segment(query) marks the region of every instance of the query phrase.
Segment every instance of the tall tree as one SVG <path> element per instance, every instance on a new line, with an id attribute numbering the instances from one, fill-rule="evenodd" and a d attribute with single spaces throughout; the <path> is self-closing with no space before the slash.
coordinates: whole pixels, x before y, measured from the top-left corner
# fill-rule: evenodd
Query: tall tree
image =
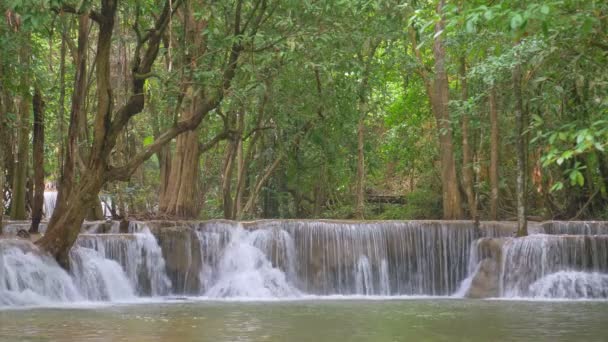
<path id="1" fill-rule="evenodd" d="M 38 233 L 39 225 L 43 215 L 44 193 L 45 188 L 44 173 L 44 101 L 43 101 L 39 86 L 36 86 L 34 93 L 33 100 L 34 123 L 33 126 L 33 170 L 34 176 L 33 178 L 34 192 L 32 207 L 32 223 L 30 229 L 30 233 Z"/>

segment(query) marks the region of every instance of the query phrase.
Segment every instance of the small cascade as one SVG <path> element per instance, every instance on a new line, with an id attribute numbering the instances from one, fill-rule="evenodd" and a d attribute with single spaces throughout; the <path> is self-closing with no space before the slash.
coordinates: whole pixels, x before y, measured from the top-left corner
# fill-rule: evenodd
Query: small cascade
<path id="1" fill-rule="evenodd" d="M 608 221 L 550 221 L 542 224 L 544 234 L 559 235 L 608 235 Z"/>
<path id="2" fill-rule="evenodd" d="M 269 298 L 278 297 L 292 297 L 300 295 L 299 291 L 288 283 L 284 272 L 277 268 L 273 267 L 267 256 L 255 243 L 264 245 L 263 237 L 268 235 L 247 231 L 240 227 L 236 227 L 230 231 L 230 239 L 223 249 L 212 273 L 214 276 L 205 296 L 217 298 L 232 297 Z"/>
<path id="3" fill-rule="evenodd" d="M 88 248 L 96 251 L 104 258 L 116 261 L 124 270 L 132 286 L 139 295 L 147 295 L 158 296 L 167 295 L 171 289 L 171 283 L 166 273 L 165 266 L 165 262 L 160 248 L 155 238 L 148 229 L 144 229 L 140 233 L 130 234 L 81 234 L 77 240 L 77 244 L 82 247 Z"/>
<path id="4" fill-rule="evenodd" d="M 608 274 L 603 273 L 591 272 L 561 271 L 544 276 L 530 285 L 530 296 L 537 298 L 554 298 L 577 299 L 589 299 L 608 298 Z"/>
<path id="5" fill-rule="evenodd" d="M 132 285 L 126 275 L 121 266 L 115 260 L 107 259 L 99 252 L 93 249 L 84 247 L 74 247 L 70 253 L 72 273 L 76 284 L 80 291 L 88 300 L 97 301 L 117 301 L 131 299 L 135 297 Z"/>
<path id="6" fill-rule="evenodd" d="M 394 221 L 353 223 L 349 222 L 295 221 L 278 221 L 266 223 L 262 221 L 258 229 L 269 227 L 282 228 L 292 236 L 298 261 L 296 266 L 297 282 L 303 292 L 320 295 L 340 294 L 345 295 L 449 295 L 455 291 L 467 272 L 468 247 L 478 234 L 472 222 L 454 222 L 446 223 L 421 221 L 401 222 Z M 360 280 L 363 275 L 366 280 L 364 287 Z"/>
<path id="7" fill-rule="evenodd" d="M 48 220 L 51 217 L 55 209 L 58 192 L 56 191 L 45 191 L 44 194 L 44 201 L 43 208 L 44 215 Z"/>
<path id="8" fill-rule="evenodd" d="M 356 291 L 358 294 L 371 295 L 375 294 L 374 285 L 371 266 L 369 260 L 366 256 L 360 256 L 360 257 L 356 265 L 355 275 L 356 287 Z"/>
<path id="9" fill-rule="evenodd" d="M 532 235 L 524 238 L 510 239 L 504 242 L 502 253 L 501 295 L 505 297 L 545 297 L 551 295 L 555 298 L 571 298 L 576 292 L 583 296 L 587 293 L 598 294 L 606 293 L 601 280 L 608 276 L 608 236 L 562 235 Z"/>
<path id="10" fill-rule="evenodd" d="M 83 299 L 72 279 L 52 258 L 43 254 L 32 244 L 26 241 L 5 239 L 0 241 L 0 306 L 42 305 L 55 303 L 79 301 Z"/>

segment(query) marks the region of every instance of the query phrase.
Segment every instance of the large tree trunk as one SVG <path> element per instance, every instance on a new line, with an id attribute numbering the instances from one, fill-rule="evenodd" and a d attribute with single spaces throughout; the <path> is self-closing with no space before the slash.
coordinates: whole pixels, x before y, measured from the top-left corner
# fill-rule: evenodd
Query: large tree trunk
<path id="1" fill-rule="evenodd" d="M 87 210 L 94 201 L 98 201 L 98 194 L 103 184 L 103 168 L 98 168 L 93 172 L 89 172 L 82 177 L 80 182 L 73 187 L 69 195 L 65 197 L 66 205 L 56 208 L 53 214 L 54 221 L 50 223 L 46 234 L 37 243 L 41 248 L 49 253 L 65 268 L 69 268 L 69 251 L 76 240 L 80 231 L 80 227 L 86 216 Z"/>
<path id="2" fill-rule="evenodd" d="M 179 135 L 176 142 L 175 152 L 171 159 L 171 165 L 169 169 L 168 183 L 165 189 L 165 196 L 160 199 L 159 208 L 161 214 L 172 217 L 179 218 L 196 218 L 198 214 L 199 205 L 196 197 L 197 193 L 198 176 L 199 168 L 199 131 L 196 130 Z M 190 110 L 185 113 L 185 118 L 190 118 L 192 113 Z"/>
<path id="3" fill-rule="evenodd" d="M 24 43 L 20 50 L 20 54 L 19 58 L 25 70 L 22 74 L 20 83 L 20 87 L 22 92 L 20 100 L 19 110 L 18 131 L 18 150 L 14 168 L 11 207 L 11 218 L 15 220 L 24 220 L 27 218 L 26 207 L 26 187 L 28 170 L 29 150 L 29 133 L 31 102 L 31 96 L 29 92 L 30 80 L 29 74 L 30 58 L 30 49 L 28 43 Z M 26 36 L 27 40 L 29 40 L 29 35 Z"/>
<path id="4" fill-rule="evenodd" d="M 38 233 L 38 228 L 43 215 L 44 193 L 45 188 L 44 177 L 44 102 L 40 93 L 40 89 L 36 87 L 33 99 L 34 125 L 33 126 L 33 162 L 34 178 L 33 182 L 34 188 L 34 193 L 32 207 L 32 221 L 30 229 L 30 233 Z"/>
<path id="5" fill-rule="evenodd" d="M 458 219 L 462 218 L 461 196 L 459 191 L 458 182 L 456 171 L 452 133 L 448 104 L 449 100 L 449 86 L 447 72 L 445 64 L 445 50 L 442 39 L 445 33 L 441 34 L 444 29 L 443 8 L 445 4 L 445 0 L 440 0 L 437 6 L 437 13 L 442 16 L 435 26 L 435 35 L 433 47 L 433 53 L 435 61 L 434 79 L 431 97 L 431 105 L 436 118 L 439 137 L 443 202 L 443 215 L 444 219 Z"/>
<path id="6" fill-rule="evenodd" d="M 179 218 L 196 218 L 200 209 L 200 202 L 197 197 L 198 193 L 199 161 L 199 129 L 178 136 L 174 155 L 171 158 L 171 166 L 169 170 L 168 182 L 164 189 L 163 195 L 159 200 L 159 212 L 163 215 Z M 193 78 L 192 74 L 198 66 L 198 58 L 204 54 L 206 47 L 203 32 L 207 25 L 207 20 L 194 18 L 194 13 L 190 8 L 186 7 L 183 15 L 184 25 L 186 29 L 186 43 L 190 45 L 190 53 L 185 55 L 184 62 L 189 64 L 191 69 L 186 81 L 190 82 Z M 190 102 L 182 114 L 182 119 L 191 119 L 197 111 L 201 93 L 199 87 L 192 85 L 187 87 L 186 93 L 189 94 Z"/>
<path id="7" fill-rule="evenodd" d="M 490 122 L 491 126 L 490 149 L 490 168 L 489 173 L 491 194 L 490 197 L 490 217 L 493 221 L 498 219 L 499 182 L 499 172 L 498 168 L 499 164 L 499 131 L 498 112 L 497 105 L 496 90 L 493 85 L 490 89 L 489 100 Z"/>
<path id="8" fill-rule="evenodd" d="M 470 217 L 472 219 L 477 219 L 477 203 L 474 188 L 473 158 L 472 149 L 469 141 L 470 131 L 470 119 L 468 110 L 465 110 L 462 114 L 462 154 L 463 158 L 462 163 L 462 175 L 463 185 L 467 199 Z M 468 100 L 466 70 L 466 61 L 463 56 L 461 59 L 460 73 L 461 81 L 461 96 L 464 105 L 467 109 L 466 102 Z"/>
<path id="9" fill-rule="evenodd" d="M 514 68 L 512 74 L 513 90 L 515 101 L 516 138 L 517 170 L 516 192 L 517 202 L 517 215 L 518 225 L 517 236 L 527 236 L 526 203 L 526 164 L 525 141 L 525 130 L 522 93 L 521 86 L 521 64 L 517 63 Z"/>

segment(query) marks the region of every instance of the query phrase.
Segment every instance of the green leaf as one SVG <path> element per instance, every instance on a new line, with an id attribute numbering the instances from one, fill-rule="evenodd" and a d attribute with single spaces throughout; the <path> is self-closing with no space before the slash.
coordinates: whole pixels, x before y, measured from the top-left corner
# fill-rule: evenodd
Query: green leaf
<path id="1" fill-rule="evenodd" d="M 545 5 L 542 5 L 540 9 L 540 12 L 545 15 L 549 14 L 550 10 L 549 6 Z"/>
<path id="2" fill-rule="evenodd" d="M 148 136 L 143 139 L 143 146 L 147 146 L 153 143 L 154 141 L 154 137 L 152 136 Z"/>
<path id="3" fill-rule="evenodd" d="M 523 23 L 523 17 L 518 13 L 511 18 L 511 20 L 510 24 L 512 29 L 515 30 L 521 27 Z"/>

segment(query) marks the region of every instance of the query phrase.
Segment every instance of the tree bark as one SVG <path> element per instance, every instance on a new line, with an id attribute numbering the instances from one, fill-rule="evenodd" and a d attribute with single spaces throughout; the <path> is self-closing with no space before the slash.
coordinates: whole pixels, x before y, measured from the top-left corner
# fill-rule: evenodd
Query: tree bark
<path id="1" fill-rule="evenodd" d="M 497 105 L 496 90 L 494 85 L 490 89 L 489 100 L 490 122 L 491 126 L 490 149 L 490 168 L 489 173 L 491 194 L 490 197 L 490 217 L 493 221 L 498 219 L 499 182 L 499 122 Z"/>
<path id="2" fill-rule="evenodd" d="M 198 192 L 197 189 L 199 169 L 199 133 L 197 129 L 180 135 L 176 140 L 175 152 L 171 159 L 171 165 L 169 169 L 168 183 L 165 189 L 166 196 L 160 199 L 159 205 L 159 209 L 162 214 L 170 217 L 181 218 L 197 218 L 199 207 L 196 196 Z M 193 108 L 186 111 L 183 117 L 187 119 L 191 118 L 194 112 Z"/>
<path id="3" fill-rule="evenodd" d="M 253 213 L 254 208 L 255 206 L 255 202 L 262 188 L 266 182 L 272 174 L 278 167 L 284 156 L 281 152 L 276 158 L 271 165 L 268 166 L 264 171 L 264 172 L 256 183 L 254 188 L 249 195 L 248 200 L 243 210 L 244 213 Z"/>
<path id="4" fill-rule="evenodd" d="M 364 144 L 364 132 L 365 130 L 364 117 L 365 116 L 361 115 L 357 127 L 357 169 L 356 194 L 355 217 L 358 219 L 364 219 L 365 201 L 365 167 Z"/>
<path id="5" fill-rule="evenodd" d="M 64 211 L 63 206 L 68 205 L 67 199 L 70 195 L 75 180 L 76 164 L 76 159 L 78 152 L 78 135 L 80 124 L 80 120 L 83 116 L 82 112 L 84 109 L 86 99 L 87 77 L 87 59 L 89 26 L 90 20 L 87 14 L 81 14 L 79 20 L 77 47 L 75 57 L 75 65 L 76 69 L 74 81 L 74 88 L 71 99 L 70 122 L 68 129 L 68 136 L 65 145 L 65 156 L 59 184 L 58 194 L 54 211 L 48 226 L 53 226 L 58 215 Z"/>
<path id="6" fill-rule="evenodd" d="M 60 91 L 59 102 L 58 119 L 57 117 L 59 140 L 58 167 L 58 179 L 61 179 L 63 170 L 65 151 L 65 146 L 63 137 L 65 136 L 65 95 L 66 91 L 65 82 L 65 65 L 67 45 L 66 43 L 68 31 L 63 14 L 61 18 L 62 28 L 62 32 L 60 52 L 60 68 L 59 83 Z"/>
<path id="7" fill-rule="evenodd" d="M 0 237 L 3 233 L 3 222 L 5 209 L 4 202 L 5 188 L 4 190 L 5 182 L 5 160 L 4 156 L 5 150 L 2 145 L 0 148 Z M 6 110 L 4 106 L 3 95 L 3 88 L 0 83 L 0 145 L 4 140 L 4 135 L 8 132 L 8 128 L 6 124 Z M 0 75 L 2 71 L 0 66 Z"/>
<path id="8" fill-rule="evenodd" d="M 526 164 L 525 141 L 525 130 L 521 84 L 521 65 L 518 61 L 512 72 L 513 92 L 515 100 L 516 139 L 517 169 L 516 193 L 517 201 L 517 215 L 518 225 L 517 236 L 527 236 L 526 199 L 525 187 L 526 177 Z"/>
<path id="9" fill-rule="evenodd" d="M 159 200 L 159 210 L 162 215 L 179 218 L 196 218 L 200 209 L 200 202 L 197 197 L 198 193 L 199 161 L 200 154 L 199 147 L 199 129 L 184 133 L 177 138 L 175 153 L 170 159 L 171 163 L 167 179 L 168 183 L 163 188 L 162 196 Z M 185 42 L 189 47 L 184 59 L 185 63 L 190 65 L 190 73 L 186 81 L 191 83 L 192 75 L 198 64 L 197 60 L 206 52 L 206 42 L 203 32 L 207 25 L 207 21 L 196 19 L 193 12 L 190 8 L 184 7 L 184 25 L 186 29 Z M 182 114 L 182 118 L 191 119 L 197 111 L 199 99 L 202 95 L 198 87 L 191 85 L 186 89 L 190 102 Z"/>
<path id="10" fill-rule="evenodd" d="M 31 96 L 29 91 L 30 83 L 29 71 L 30 65 L 30 52 L 29 43 L 24 43 L 20 50 L 20 54 L 19 58 L 24 69 L 22 72 L 20 81 L 21 95 L 19 109 L 18 132 L 18 151 L 14 166 L 11 206 L 11 218 L 15 220 L 24 220 L 27 218 L 26 207 L 26 187 L 28 170 L 29 150 L 29 135 Z M 29 33 L 25 39 L 29 40 Z"/>
<path id="11" fill-rule="evenodd" d="M 469 209 L 470 219 L 477 219 L 477 203 L 474 188 L 473 158 L 472 149 L 469 142 L 470 128 L 470 119 L 468 110 L 465 110 L 462 114 L 462 120 L 461 124 L 462 134 L 462 151 L 463 155 L 462 166 L 462 175 L 463 185 L 467 199 Z M 460 81 L 462 102 L 466 109 L 466 102 L 468 99 L 468 94 L 466 72 L 466 62 L 465 57 L 462 57 L 460 63 Z"/>
<path id="12" fill-rule="evenodd" d="M 435 24 L 435 35 L 433 47 L 433 52 L 435 63 L 434 75 L 435 77 L 433 85 L 430 89 L 431 106 L 436 118 L 439 135 L 443 201 L 443 215 L 444 219 L 462 219 L 461 197 L 458 186 L 458 180 L 456 172 L 450 115 L 448 106 L 449 100 L 449 86 L 447 72 L 445 64 L 445 49 L 443 45 L 444 23 L 443 8 L 445 4 L 445 0 L 440 0 L 437 6 L 437 12 L 442 18 Z"/>
<path id="13" fill-rule="evenodd" d="M 33 99 L 34 122 L 33 127 L 33 164 L 34 178 L 33 182 L 34 188 L 34 193 L 32 207 L 32 221 L 30 229 L 30 233 L 38 233 L 39 225 L 43 215 L 44 193 L 45 188 L 44 179 L 44 107 L 45 105 L 39 88 L 36 87 Z"/>

